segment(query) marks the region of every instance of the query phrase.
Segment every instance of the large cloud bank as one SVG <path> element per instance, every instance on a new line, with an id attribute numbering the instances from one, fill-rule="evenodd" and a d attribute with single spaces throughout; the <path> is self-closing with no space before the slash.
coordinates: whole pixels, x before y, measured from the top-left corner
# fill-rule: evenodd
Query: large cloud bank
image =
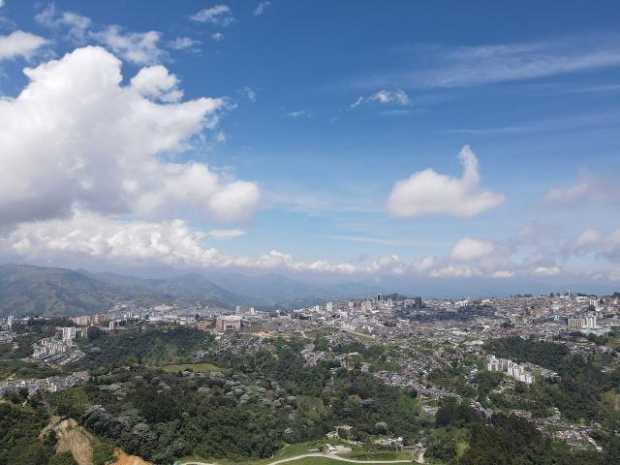
<path id="1" fill-rule="evenodd" d="M 24 70 L 30 82 L 17 97 L 0 101 L 0 120 L 3 126 L 0 139 L 3 168 L 0 172 L 0 222 L 4 225 L 27 221 L 69 216 L 76 208 L 104 214 L 127 214 L 154 216 L 180 208 L 189 208 L 210 220 L 236 221 L 251 215 L 259 202 L 259 189 L 255 183 L 224 178 L 205 164 L 196 162 L 184 163 L 169 161 L 174 153 L 186 149 L 191 137 L 215 125 L 226 102 L 217 98 L 200 98 L 180 103 L 177 79 L 161 67 L 141 70 L 130 85 L 122 85 L 121 61 L 100 47 L 84 47 L 57 60 Z"/>

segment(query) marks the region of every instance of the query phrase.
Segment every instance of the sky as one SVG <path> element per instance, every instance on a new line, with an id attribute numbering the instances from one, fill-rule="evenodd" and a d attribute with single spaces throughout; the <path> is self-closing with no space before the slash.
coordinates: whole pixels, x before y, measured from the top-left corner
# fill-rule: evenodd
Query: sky
<path id="1" fill-rule="evenodd" d="M 391 283 L 404 290 L 432 287 L 436 292 L 496 293 L 578 286 L 587 291 L 620 289 L 620 139 L 620 9 L 615 2 L 564 1 L 561 8 L 552 2 L 364 1 L 180 1 L 112 0 L 105 2 L 0 0 L 0 261 L 127 271 L 155 269 L 283 273 L 304 279 Z"/>

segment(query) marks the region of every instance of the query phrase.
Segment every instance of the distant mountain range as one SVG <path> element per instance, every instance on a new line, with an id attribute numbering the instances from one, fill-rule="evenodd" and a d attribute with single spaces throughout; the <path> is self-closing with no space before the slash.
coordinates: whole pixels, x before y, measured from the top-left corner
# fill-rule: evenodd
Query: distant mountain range
<path id="1" fill-rule="evenodd" d="M 381 291 L 378 286 L 372 286 L 358 282 L 340 282 L 324 284 L 311 283 L 274 273 L 260 274 L 248 274 L 229 272 L 222 273 L 211 273 L 206 275 L 209 280 L 223 288 L 232 290 L 239 295 L 249 296 L 254 304 L 258 306 L 285 307 L 295 307 L 314 304 L 331 299 L 360 297 L 370 295 Z"/>
<path id="2" fill-rule="evenodd" d="M 163 303 L 201 303 L 231 308 L 237 305 L 253 305 L 259 308 L 288 308 L 318 303 L 330 299 L 364 296 L 375 293 L 378 289 L 363 284 L 347 283 L 324 285 L 309 284 L 276 274 L 210 273 L 206 274 L 194 273 L 156 279 L 127 276 L 110 273 L 93 273 L 88 271 L 11 264 L 0 266 L 0 315 L 13 314 L 71 315 L 94 313 L 106 310 L 116 302 L 131 300 L 144 304 Z"/>

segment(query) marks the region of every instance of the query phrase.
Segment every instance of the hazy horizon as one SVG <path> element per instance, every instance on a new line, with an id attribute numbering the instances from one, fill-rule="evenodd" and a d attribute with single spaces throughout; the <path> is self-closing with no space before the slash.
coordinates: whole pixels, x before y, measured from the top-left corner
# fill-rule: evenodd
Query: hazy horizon
<path id="1" fill-rule="evenodd" d="M 620 192 L 614 175 L 620 168 L 617 103 L 620 96 L 620 37 L 617 33 L 618 10 L 613 2 L 600 2 L 594 10 L 573 3 L 557 6 L 525 2 L 507 12 L 504 5 L 399 2 L 388 9 L 373 2 L 239 2 L 117 2 L 121 7 L 66 0 L 51 3 L 6 1 L 0 7 L 0 157 L 0 261 L 134 273 L 141 270 L 276 273 L 309 282 L 382 284 L 393 290 L 424 295 L 498 295 L 576 288 L 589 292 L 613 292 L 620 282 Z"/>

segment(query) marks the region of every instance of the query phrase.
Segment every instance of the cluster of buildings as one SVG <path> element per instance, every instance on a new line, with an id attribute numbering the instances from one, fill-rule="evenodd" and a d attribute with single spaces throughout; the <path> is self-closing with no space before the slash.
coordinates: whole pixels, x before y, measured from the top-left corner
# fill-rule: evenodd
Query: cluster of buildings
<path id="1" fill-rule="evenodd" d="M 104 313 L 98 313 L 90 315 L 83 315 L 70 318 L 71 320 L 76 326 L 84 328 L 92 327 L 96 327 L 103 331 L 111 331 L 119 328 L 125 325 L 129 321 L 142 319 L 143 315 L 143 312 L 136 313 L 118 308 L 114 308 L 110 312 Z"/>
<path id="2" fill-rule="evenodd" d="M 518 381 L 529 385 L 533 383 L 534 379 L 533 374 L 527 370 L 524 366 L 508 359 L 498 358 L 493 355 L 489 355 L 487 363 L 487 370 L 493 372 L 501 372 L 513 378 Z"/>
<path id="3" fill-rule="evenodd" d="M 409 298 L 395 294 L 328 302 L 285 311 L 258 311 L 252 307 L 237 307 L 233 310 L 173 305 L 159 305 L 144 307 L 132 303 L 114 306 L 109 312 L 71 318 L 75 326 L 59 327 L 54 337 L 42 339 L 34 344 L 33 358 L 53 365 L 64 365 L 83 356 L 76 341 L 86 336 L 90 328 L 95 327 L 103 331 L 120 330 L 133 324 L 161 326 L 178 325 L 216 333 L 217 351 L 258 350 L 275 337 L 301 336 L 308 341 L 301 353 L 308 368 L 327 360 L 335 371 L 359 369 L 379 379 L 386 384 L 415 389 L 423 411 L 436 410 L 438 398 L 449 397 L 462 398 L 454 386 L 441 382 L 441 373 L 460 367 L 465 384 L 472 387 L 481 368 L 478 363 L 486 360 L 485 370 L 502 373 L 524 384 L 533 384 L 536 379 L 553 377 L 558 375 L 528 363 L 519 363 L 487 353 L 485 342 L 493 338 L 509 336 L 559 341 L 574 353 L 591 353 L 608 349 L 577 333 L 603 333 L 620 326 L 620 300 L 616 297 L 601 298 L 564 293 L 538 296 L 523 295 L 504 298 L 474 299 L 435 299 Z M 61 389 L 63 382 L 51 378 L 47 380 L 23 380 L 0 384 L 0 395 L 7 389 L 50 390 Z M 260 393 L 260 388 L 231 384 L 230 394 L 242 403 Z M 365 349 L 373 345 L 389 348 L 379 360 L 368 361 Z M 4 320 L 0 324 L 0 343 L 3 334 L 11 334 L 12 323 Z M 277 399 L 277 403 L 291 403 L 290 399 Z M 488 411 L 478 404 L 477 408 L 486 415 Z M 198 360 L 205 354 L 191 354 Z"/>
<path id="4" fill-rule="evenodd" d="M 85 355 L 76 345 L 75 340 L 80 337 L 85 337 L 87 332 L 86 328 L 74 327 L 60 327 L 56 328 L 56 336 L 41 339 L 33 344 L 33 349 L 32 358 L 49 364 L 62 366 L 77 361 Z"/>
<path id="5" fill-rule="evenodd" d="M 567 322 L 567 326 L 569 330 L 592 330 L 597 329 L 597 318 L 596 314 L 588 314 L 584 316 L 579 318 L 568 318 Z"/>
<path id="6" fill-rule="evenodd" d="M 224 309 L 210 309 L 206 307 L 187 308 L 174 305 L 164 304 L 146 307 L 140 307 L 127 304 L 115 306 L 110 312 L 79 316 L 71 318 L 74 324 L 82 328 L 96 327 L 103 331 L 122 329 L 132 322 L 140 322 L 157 325 L 174 325 L 194 327 L 203 330 L 218 329 L 218 331 L 232 331 L 241 329 L 242 319 L 239 315 L 224 315 Z M 256 315 L 252 307 L 248 315 Z M 240 307 L 237 307 L 236 313 L 240 313 Z"/>
<path id="7" fill-rule="evenodd" d="M 0 319 L 0 344 L 9 344 L 13 342 L 14 338 L 13 327 L 14 318 L 11 314 L 5 319 Z"/>
<path id="8" fill-rule="evenodd" d="M 40 391 L 51 392 L 58 392 L 87 382 L 90 378 L 89 373 L 85 371 L 80 371 L 64 376 L 56 376 L 40 379 L 27 379 L 0 381 L 0 397 L 11 392 L 18 392 L 24 390 L 30 395 Z"/>

